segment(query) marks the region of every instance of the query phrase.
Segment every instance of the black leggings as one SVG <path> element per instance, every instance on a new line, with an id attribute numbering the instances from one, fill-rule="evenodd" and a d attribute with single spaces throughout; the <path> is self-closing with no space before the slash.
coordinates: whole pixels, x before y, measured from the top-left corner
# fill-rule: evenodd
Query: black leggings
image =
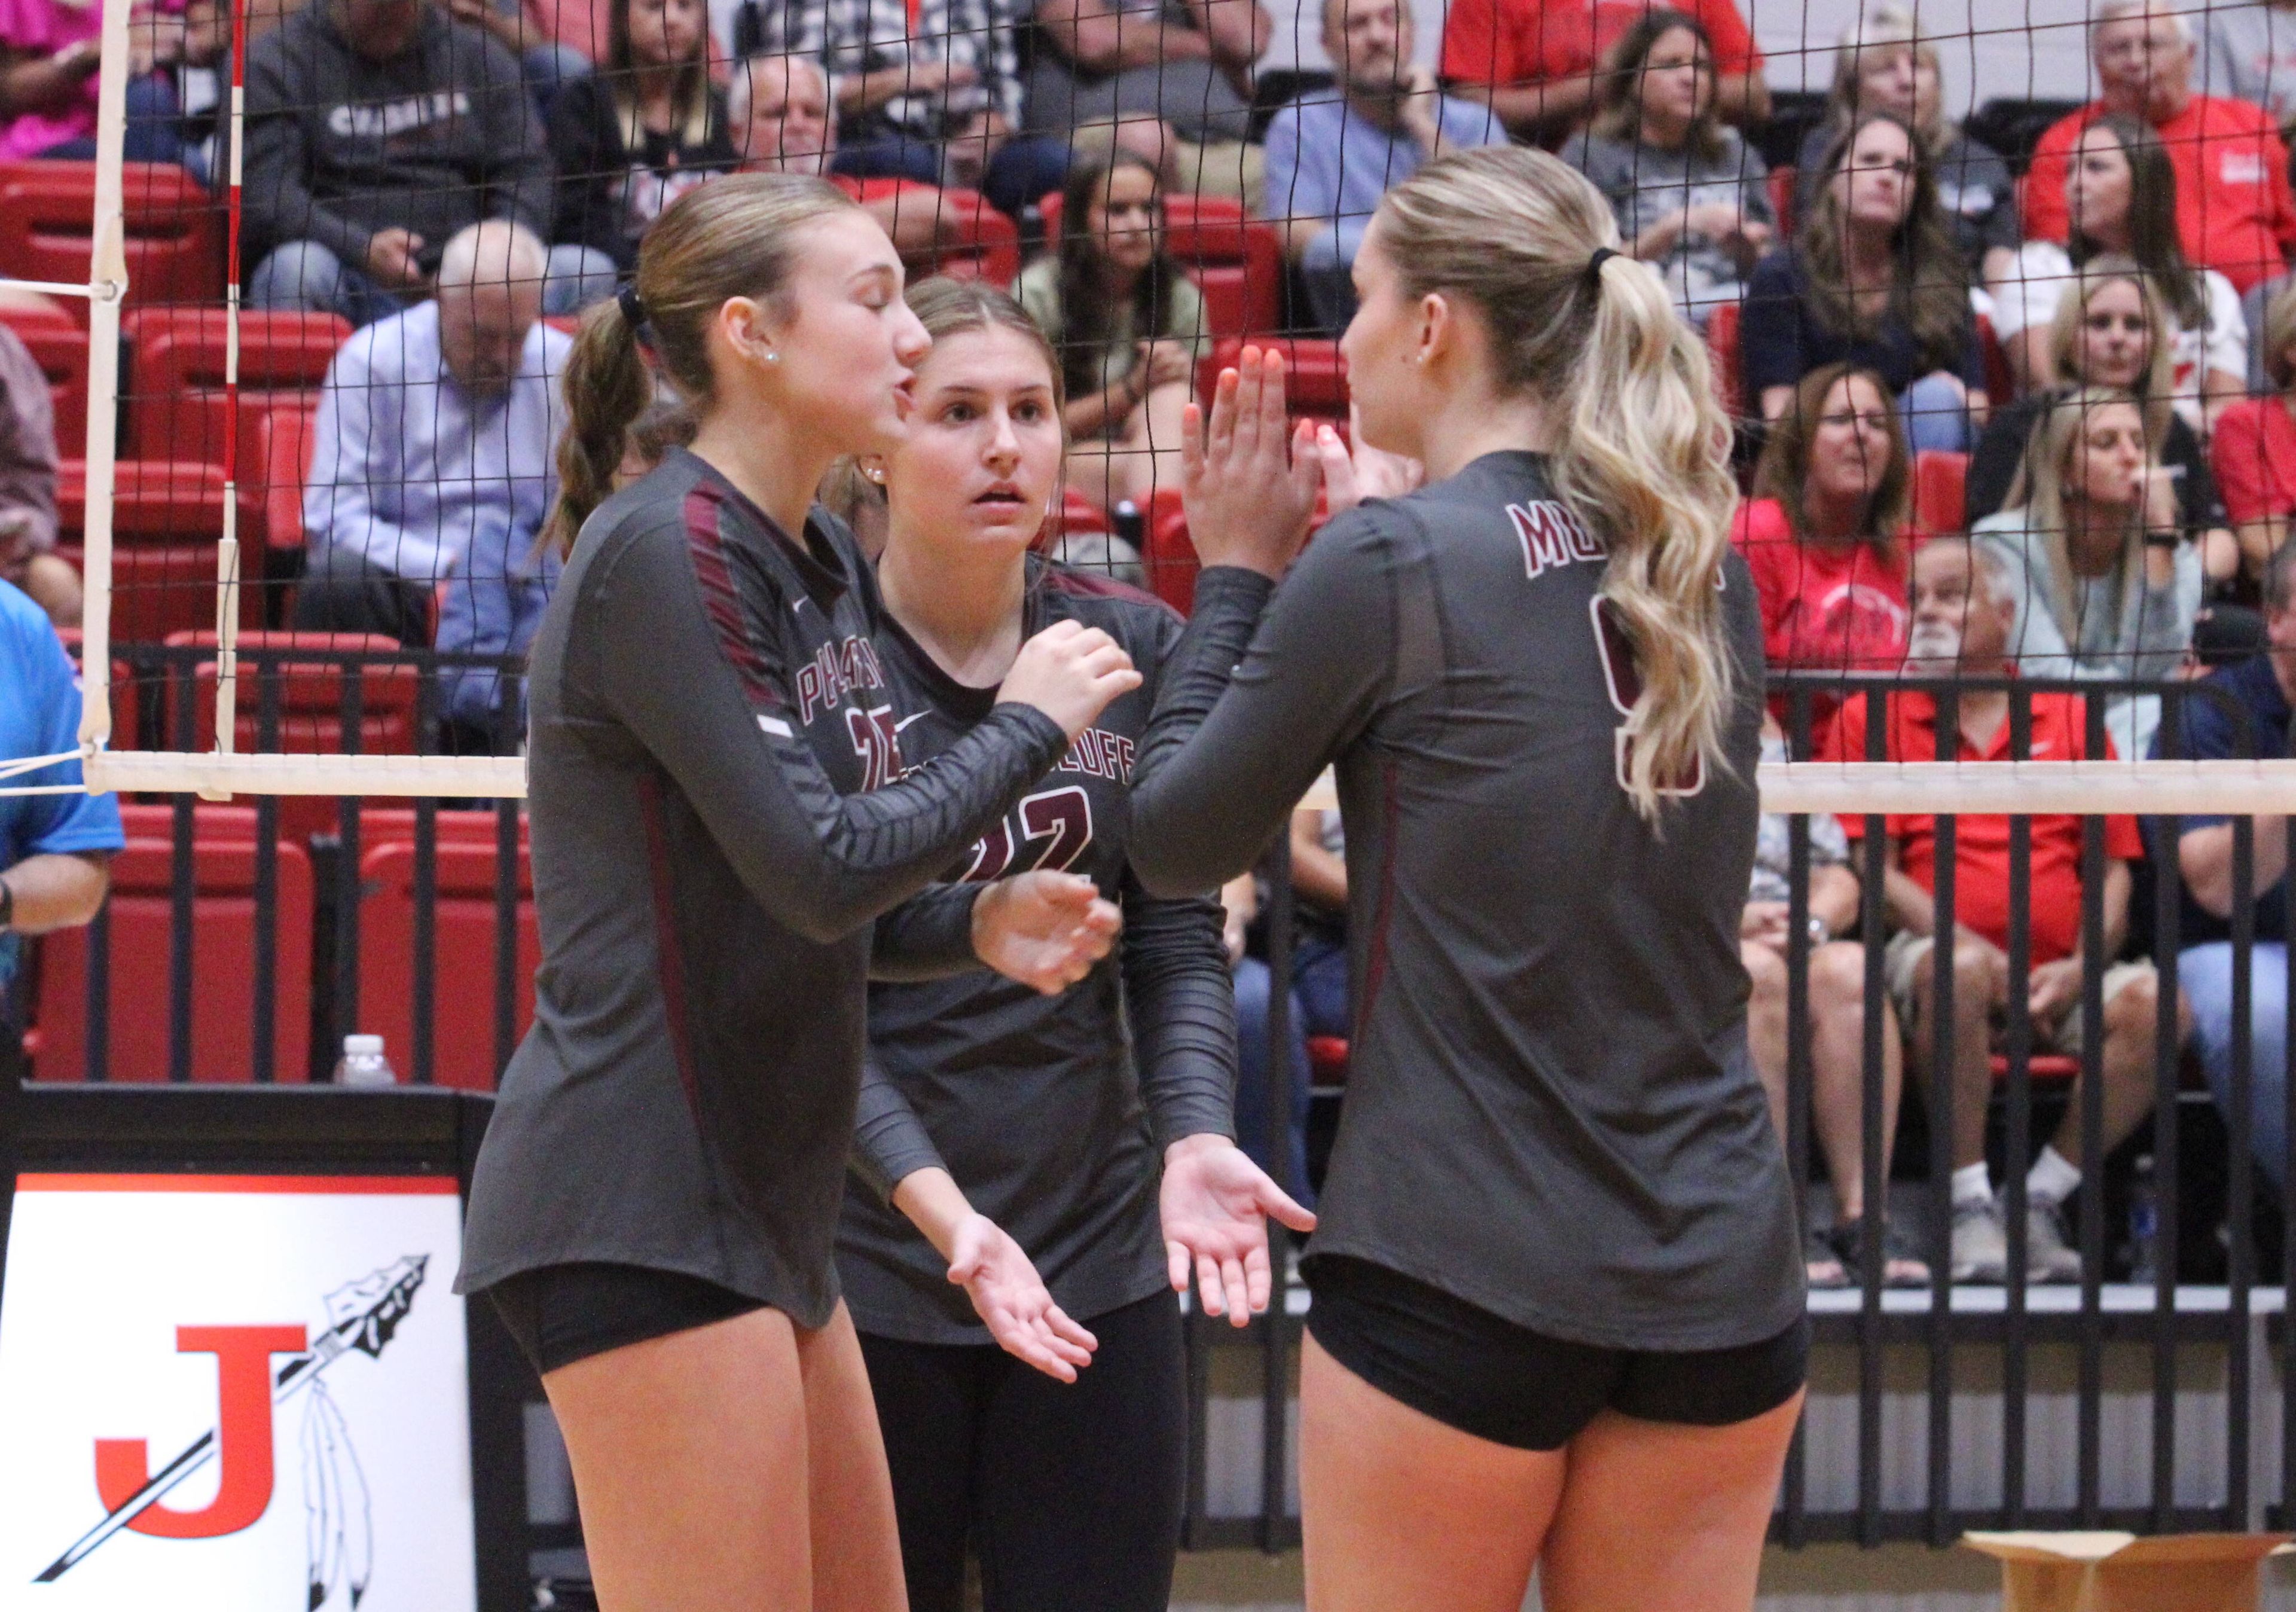
<path id="1" fill-rule="evenodd" d="M 980 1558 L 986 1612 L 1164 1612 L 1168 1607 L 1183 1507 L 1185 1411 L 1181 1318 L 1173 1295 L 1164 1292 L 1084 1322 L 1100 1346 L 1075 1385 L 1062 1385 L 992 1346 L 933 1346 L 860 1336 L 890 1461 L 911 1612 L 961 1612 L 967 1542 Z"/>

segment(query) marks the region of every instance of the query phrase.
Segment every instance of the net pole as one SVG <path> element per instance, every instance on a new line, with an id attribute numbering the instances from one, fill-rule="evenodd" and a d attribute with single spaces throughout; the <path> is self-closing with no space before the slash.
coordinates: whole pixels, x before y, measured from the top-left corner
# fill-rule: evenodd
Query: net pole
<path id="1" fill-rule="evenodd" d="M 128 23 L 132 0 L 103 0 L 99 61 L 99 95 L 89 297 L 89 415 L 86 425 L 83 664 L 97 669 L 82 678 L 83 707 L 79 734 L 84 756 L 100 752 L 111 734 L 109 669 L 120 305 L 127 288 L 124 246 L 123 168 L 127 83 L 130 64 Z"/>
<path id="2" fill-rule="evenodd" d="M 240 439 L 241 242 L 246 9 L 243 4 L 234 15 L 231 37 L 230 96 L 226 132 L 227 143 L 226 250 L 224 453 L 226 456 L 221 538 L 217 552 L 217 648 L 215 749 L 220 755 L 233 754 L 235 744 L 236 701 L 236 644 L 240 618 L 242 558 L 237 529 L 238 453 Z M 208 790 L 202 797 L 215 801 L 231 798 L 227 790 Z"/>

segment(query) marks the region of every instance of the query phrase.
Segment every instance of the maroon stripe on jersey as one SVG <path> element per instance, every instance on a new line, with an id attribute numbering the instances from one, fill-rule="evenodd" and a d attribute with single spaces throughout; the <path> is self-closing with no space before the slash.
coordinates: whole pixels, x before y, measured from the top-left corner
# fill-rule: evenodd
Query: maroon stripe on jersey
<path id="1" fill-rule="evenodd" d="M 1386 972 L 1394 890 L 1394 869 L 1397 862 L 1398 771 L 1395 762 L 1388 761 L 1382 765 L 1382 790 L 1380 881 L 1366 955 L 1363 1001 L 1355 1016 L 1355 1036 L 1359 1040 L 1369 1019 Z"/>
<path id="2" fill-rule="evenodd" d="M 1154 607 L 1177 617 L 1179 613 L 1165 601 L 1123 582 L 1056 566 L 1049 566 L 1045 569 L 1043 585 L 1047 591 L 1075 596 L 1117 599 Z"/>
<path id="3" fill-rule="evenodd" d="M 649 856 L 660 984 L 675 1062 L 690 1111 L 699 1130 L 701 1122 L 697 1077 L 687 1036 L 685 986 L 672 902 L 671 866 L 660 778 L 651 775 L 641 778 L 638 790 Z"/>
<path id="4" fill-rule="evenodd" d="M 753 706 L 779 708 L 784 703 L 770 682 L 764 662 L 749 641 L 739 596 L 726 562 L 720 523 L 724 501 L 718 489 L 704 481 L 687 494 L 684 511 L 689 555 L 706 611 L 727 662 L 733 667 Z"/>

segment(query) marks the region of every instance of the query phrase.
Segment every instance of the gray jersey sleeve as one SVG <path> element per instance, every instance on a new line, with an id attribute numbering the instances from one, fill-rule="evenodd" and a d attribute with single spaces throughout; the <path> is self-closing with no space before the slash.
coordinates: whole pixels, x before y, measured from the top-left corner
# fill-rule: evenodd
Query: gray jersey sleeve
<path id="1" fill-rule="evenodd" d="M 873 929 L 869 978 L 875 982 L 911 982 L 944 978 L 983 967 L 972 945 L 972 923 L 975 904 L 986 886 L 975 884 L 935 885 L 879 917 Z"/>
<path id="2" fill-rule="evenodd" d="M 589 646 L 594 658 L 610 646 L 644 644 L 647 651 L 590 667 L 594 691 L 676 782 L 754 899 L 781 924 L 822 945 L 856 930 L 939 875 L 957 848 L 987 830 L 1067 748 L 1060 724 L 1033 708 L 1004 703 L 935 760 L 896 783 L 861 794 L 840 794 L 783 709 L 754 709 L 742 687 L 786 688 L 787 678 L 754 633 L 748 634 L 750 678 L 736 678 L 685 551 L 682 528 L 640 531 L 589 578 Z"/>
<path id="3" fill-rule="evenodd" d="M 896 1082 L 887 1076 L 873 1051 L 865 1056 L 850 1163 L 855 1174 L 889 1205 L 900 1181 L 919 1169 L 947 1167 L 922 1123 Z"/>
<path id="4" fill-rule="evenodd" d="M 1226 955 L 1223 913 L 1218 902 L 1202 896 L 1171 898 L 1153 896 L 1128 871 L 1121 898 L 1126 928 L 1120 958 L 1128 1018 L 1133 1028 L 1140 1092 L 1160 1149 L 1188 1136 L 1209 1133 L 1234 1138 L 1232 1089 L 1235 1076 L 1235 994 Z"/>

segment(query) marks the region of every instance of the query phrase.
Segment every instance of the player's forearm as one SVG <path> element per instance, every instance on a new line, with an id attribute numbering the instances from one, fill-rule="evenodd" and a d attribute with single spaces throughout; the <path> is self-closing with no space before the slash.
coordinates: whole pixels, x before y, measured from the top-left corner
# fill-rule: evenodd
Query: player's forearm
<path id="1" fill-rule="evenodd" d="M 945 1259 L 951 1257 L 956 1232 L 974 1211 L 947 1168 L 936 1166 L 915 1170 L 902 1179 L 892 1193 L 893 1205 L 910 1221 Z"/>
<path id="2" fill-rule="evenodd" d="M 102 905 L 108 888 L 108 859 L 99 854 L 39 854 L 27 858 L 0 872 L 12 902 L 7 928 L 17 933 L 31 937 L 89 923 Z"/>

